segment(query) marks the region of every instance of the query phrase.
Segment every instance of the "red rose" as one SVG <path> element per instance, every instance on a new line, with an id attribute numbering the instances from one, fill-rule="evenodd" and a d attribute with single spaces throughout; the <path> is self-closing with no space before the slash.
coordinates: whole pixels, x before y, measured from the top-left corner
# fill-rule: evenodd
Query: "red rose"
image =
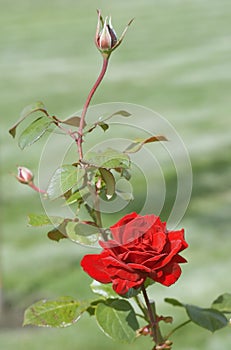
<path id="1" fill-rule="evenodd" d="M 181 274 L 181 269 L 178 263 L 183 263 L 188 262 L 178 254 L 188 246 L 184 239 L 184 230 L 170 231 L 166 230 L 166 223 L 161 222 L 160 218 L 154 215 L 150 215 L 140 216 L 134 212 L 125 216 L 110 228 L 112 233 L 113 239 L 105 242 L 100 241 L 103 251 L 99 254 L 85 255 L 80 263 L 84 270 L 94 279 L 102 283 L 112 283 L 114 291 L 121 295 L 126 294 L 130 288 L 139 288 L 145 281 L 147 277 L 166 286 L 169 286 L 177 281 Z"/>

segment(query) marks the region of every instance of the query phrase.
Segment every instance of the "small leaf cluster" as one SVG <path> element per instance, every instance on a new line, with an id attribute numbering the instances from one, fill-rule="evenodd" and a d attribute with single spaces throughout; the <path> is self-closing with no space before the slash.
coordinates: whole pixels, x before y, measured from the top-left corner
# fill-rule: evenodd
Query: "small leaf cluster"
<path id="1" fill-rule="evenodd" d="M 161 141 L 167 140 L 162 136 L 152 136 L 148 138 L 134 140 L 122 152 L 112 148 L 107 148 L 98 152 L 94 151 L 86 152 L 83 157 L 73 164 L 62 164 L 53 174 L 48 184 L 46 191 L 46 198 L 53 200 L 57 199 L 61 197 L 65 200 L 65 205 L 72 205 L 76 213 L 75 218 L 49 218 L 44 215 L 39 215 L 31 214 L 29 218 L 29 224 L 33 226 L 53 225 L 54 227 L 47 233 L 50 239 L 58 241 L 63 238 L 68 238 L 77 243 L 91 245 L 97 244 L 98 240 L 101 236 L 106 237 L 107 233 L 102 228 L 102 224 L 100 214 L 96 202 L 101 198 L 107 201 L 113 200 L 117 195 L 127 202 L 133 199 L 133 194 L 116 185 L 117 179 L 123 178 L 126 183 L 131 179 L 130 168 L 131 163 L 129 154 L 139 151 L 146 143 Z M 72 137 L 78 148 L 79 127 L 81 118 L 77 116 L 73 116 L 64 120 L 50 114 L 42 102 L 38 102 L 28 106 L 22 111 L 19 121 L 8 131 L 15 138 L 17 129 L 25 120 L 33 117 L 33 119 L 20 134 L 18 140 L 19 147 L 22 149 L 32 145 L 46 135 L 52 132 L 60 132 Z M 85 137 L 95 129 L 100 127 L 105 133 L 109 128 L 109 120 L 117 116 L 126 118 L 132 115 L 124 110 L 119 110 L 107 116 L 101 116 L 92 124 L 87 124 L 84 122 L 81 139 Z M 67 124 L 68 129 L 64 128 Z"/>

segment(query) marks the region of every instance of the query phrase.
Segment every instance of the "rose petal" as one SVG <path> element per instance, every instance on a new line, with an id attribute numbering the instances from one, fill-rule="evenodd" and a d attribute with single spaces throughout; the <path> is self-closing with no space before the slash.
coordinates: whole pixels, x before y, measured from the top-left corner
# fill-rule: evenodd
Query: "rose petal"
<path id="1" fill-rule="evenodd" d="M 158 232 L 158 233 L 153 234 L 152 241 L 152 246 L 153 250 L 154 250 L 159 253 L 162 252 L 163 249 L 166 243 L 166 239 L 167 239 L 166 233 L 162 232 Z"/>
<path id="2" fill-rule="evenodd" d="M 170 241 L 179 240 L 181 241 L 181 248 L 180 252 L 181 251 L 187 248 L 188 246 L 188 245 L 184 238 L 184 229 L 180 229 L 182 230 L 174 231 L 169 231 L 168 233 L 168 237 Z"/>
<path id="3" fill-rule="evenodd" d="M 150 273 L 151 271 L 152 270 L 144 265 L 132 263 L 130 263 L 127 265 L 138 273 Z"/>
<path id="4" fill-rule="evenodd" d="M 103 263 L 103 259 L 105 258 L 105 254 L 103 251 L 100 255 L 95 254 L 85 255 L 81 261 L 81 265 L 85 272 L 89 274 L 92 278 L 102 283 L 108 283 L 112 282 L 110 277 L 105 270 L 105 267 Z"/>
<path id="5" fill-rule="evenodd" d="M 144 283 L 145 279 L 146 278 L 140 278 L 140 280 L 135 282 L 119 279 L 114 279 L 113 282 L 113 288 L 116 293 L 122 295 L 126 294 L 129 290 L 129 289 L 133 288 L 137 289 Z"/>
<path id="6" fill-rule="evenodd" d="M 140 276 L 138 273 L 131 268 L 130 269 L 129 265 L 122 262 L 114 258 L 109 256 L 110 257 L 105 258 L 103 262 L 107 272 L 109 276 L 110 274 L 111 279 L 119 278 L 130 281 L 135 281 L 139 280 Z"/>
<path id="7" fill-rule="evenodd" d="M 158 269 L 163 267 L 170 263 L 171 261 L 174 257 L 181 249 L 181 242 L 179 241 L 175 241 L 167 243 L 168 247 L 165 247 L 164 252 L 166 252 L 164 258 L 159 260 L 160 261 L 156 264 L 155 268 Z"/>
<path id="8" fill-rule="evenodd" d="M 181 274 L 181 270 L 180 266 L 176 263 L 174 263 L 166 266 L 158 272 L 157 273 L 154 279 L 155 281 L 160 283 L 166 286 L 169 286 L 173 284 L 177 281 Z"/>
<path id="9" fill-rule="evenodd" d="M 147 260 L 153 258 L 153 252 L 133 251 L 128 251 L 119 257 L 121 258 L 119 259 L 123 259 L 126 263 L 130 263 L 130 262 L 138 264 L 142 264 Z"/>
<path id="10" fill-rule="evenodd" d="M 113 237 L 117 242 L 122 243 L 122 238 L 125 227 L 131 220 L 135 219 L 138 215 L 137 213 L 133 212 L 133 213 L 126 215 L 115 224 L 112 226 L 110 228 Z"/>

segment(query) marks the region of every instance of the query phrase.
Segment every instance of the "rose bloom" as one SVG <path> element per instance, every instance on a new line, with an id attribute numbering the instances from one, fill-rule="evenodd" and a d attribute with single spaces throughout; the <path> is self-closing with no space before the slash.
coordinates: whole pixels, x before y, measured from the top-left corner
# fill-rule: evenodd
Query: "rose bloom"
<path id="1" fill-rule="evenodd" d="M 110 227 L 113 239 L 106 241 L 99 241 L 103 251 L 99 254 L 92 254 L 84 256 L 81 262 L 83 269 L 94 279 L 102 283 L 112 283 L 114 291 L 121 295 L 126 294 L 131 287 L 137 289 L 142 286 L 147 278 L 149 278 L 166 286 L 170 286 L 177 281 L 181 274 L 181 268 L 178 264 L 188 262 L 178 254 L 188 246 L 184 238 L 184 230 L 170 231 L 166 230 L 166 223 L 161 222 L 160 218 L 154 215 L 149 215 L 141 216 L 135 213 L 132 213 L 125 216 L 114 225 Z"/>

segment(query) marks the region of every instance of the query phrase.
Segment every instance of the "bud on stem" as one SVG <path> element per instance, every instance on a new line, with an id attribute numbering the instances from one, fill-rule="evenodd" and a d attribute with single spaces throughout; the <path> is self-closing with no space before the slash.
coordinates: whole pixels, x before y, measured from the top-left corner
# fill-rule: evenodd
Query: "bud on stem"
<path id="1" fill-rule="evenodd" d="M 35 185 L 33 181 L 34 177 L 33 173 L 28 168 L 19 166 L 18 169 L 18 174 L 16 177 L 19 182 L 23 184 L 27 185 L 37 192 L 46 194 L 46 191 L 45 191 L 41 189 L 36 186 Z"/>
<path id="2" fill-rule="evenodd" d="M 34 176 L 33 174 L 28 168 L 19 166 L 18 169 L 18 175 L 16 177 L 20 183 L 25 184 L 29 185 L 28 184 L 33 181 Z"/>
<path id="3" fill-rule="evenodd" d="M 104 56 L 109 57 L 112 51 L 114 51 L 121 43 L 129 27 L 133 20 L 133 19 L 129 22 L 122 34 L 120 38 L 118 39 L 111 22 L 111 17 L 106 17 L 105 20 L 102 18 L 100 10 L 98 10 L 98 21 L 96 30 L 95 41 L 96 46 L 102 54 Z"/>

